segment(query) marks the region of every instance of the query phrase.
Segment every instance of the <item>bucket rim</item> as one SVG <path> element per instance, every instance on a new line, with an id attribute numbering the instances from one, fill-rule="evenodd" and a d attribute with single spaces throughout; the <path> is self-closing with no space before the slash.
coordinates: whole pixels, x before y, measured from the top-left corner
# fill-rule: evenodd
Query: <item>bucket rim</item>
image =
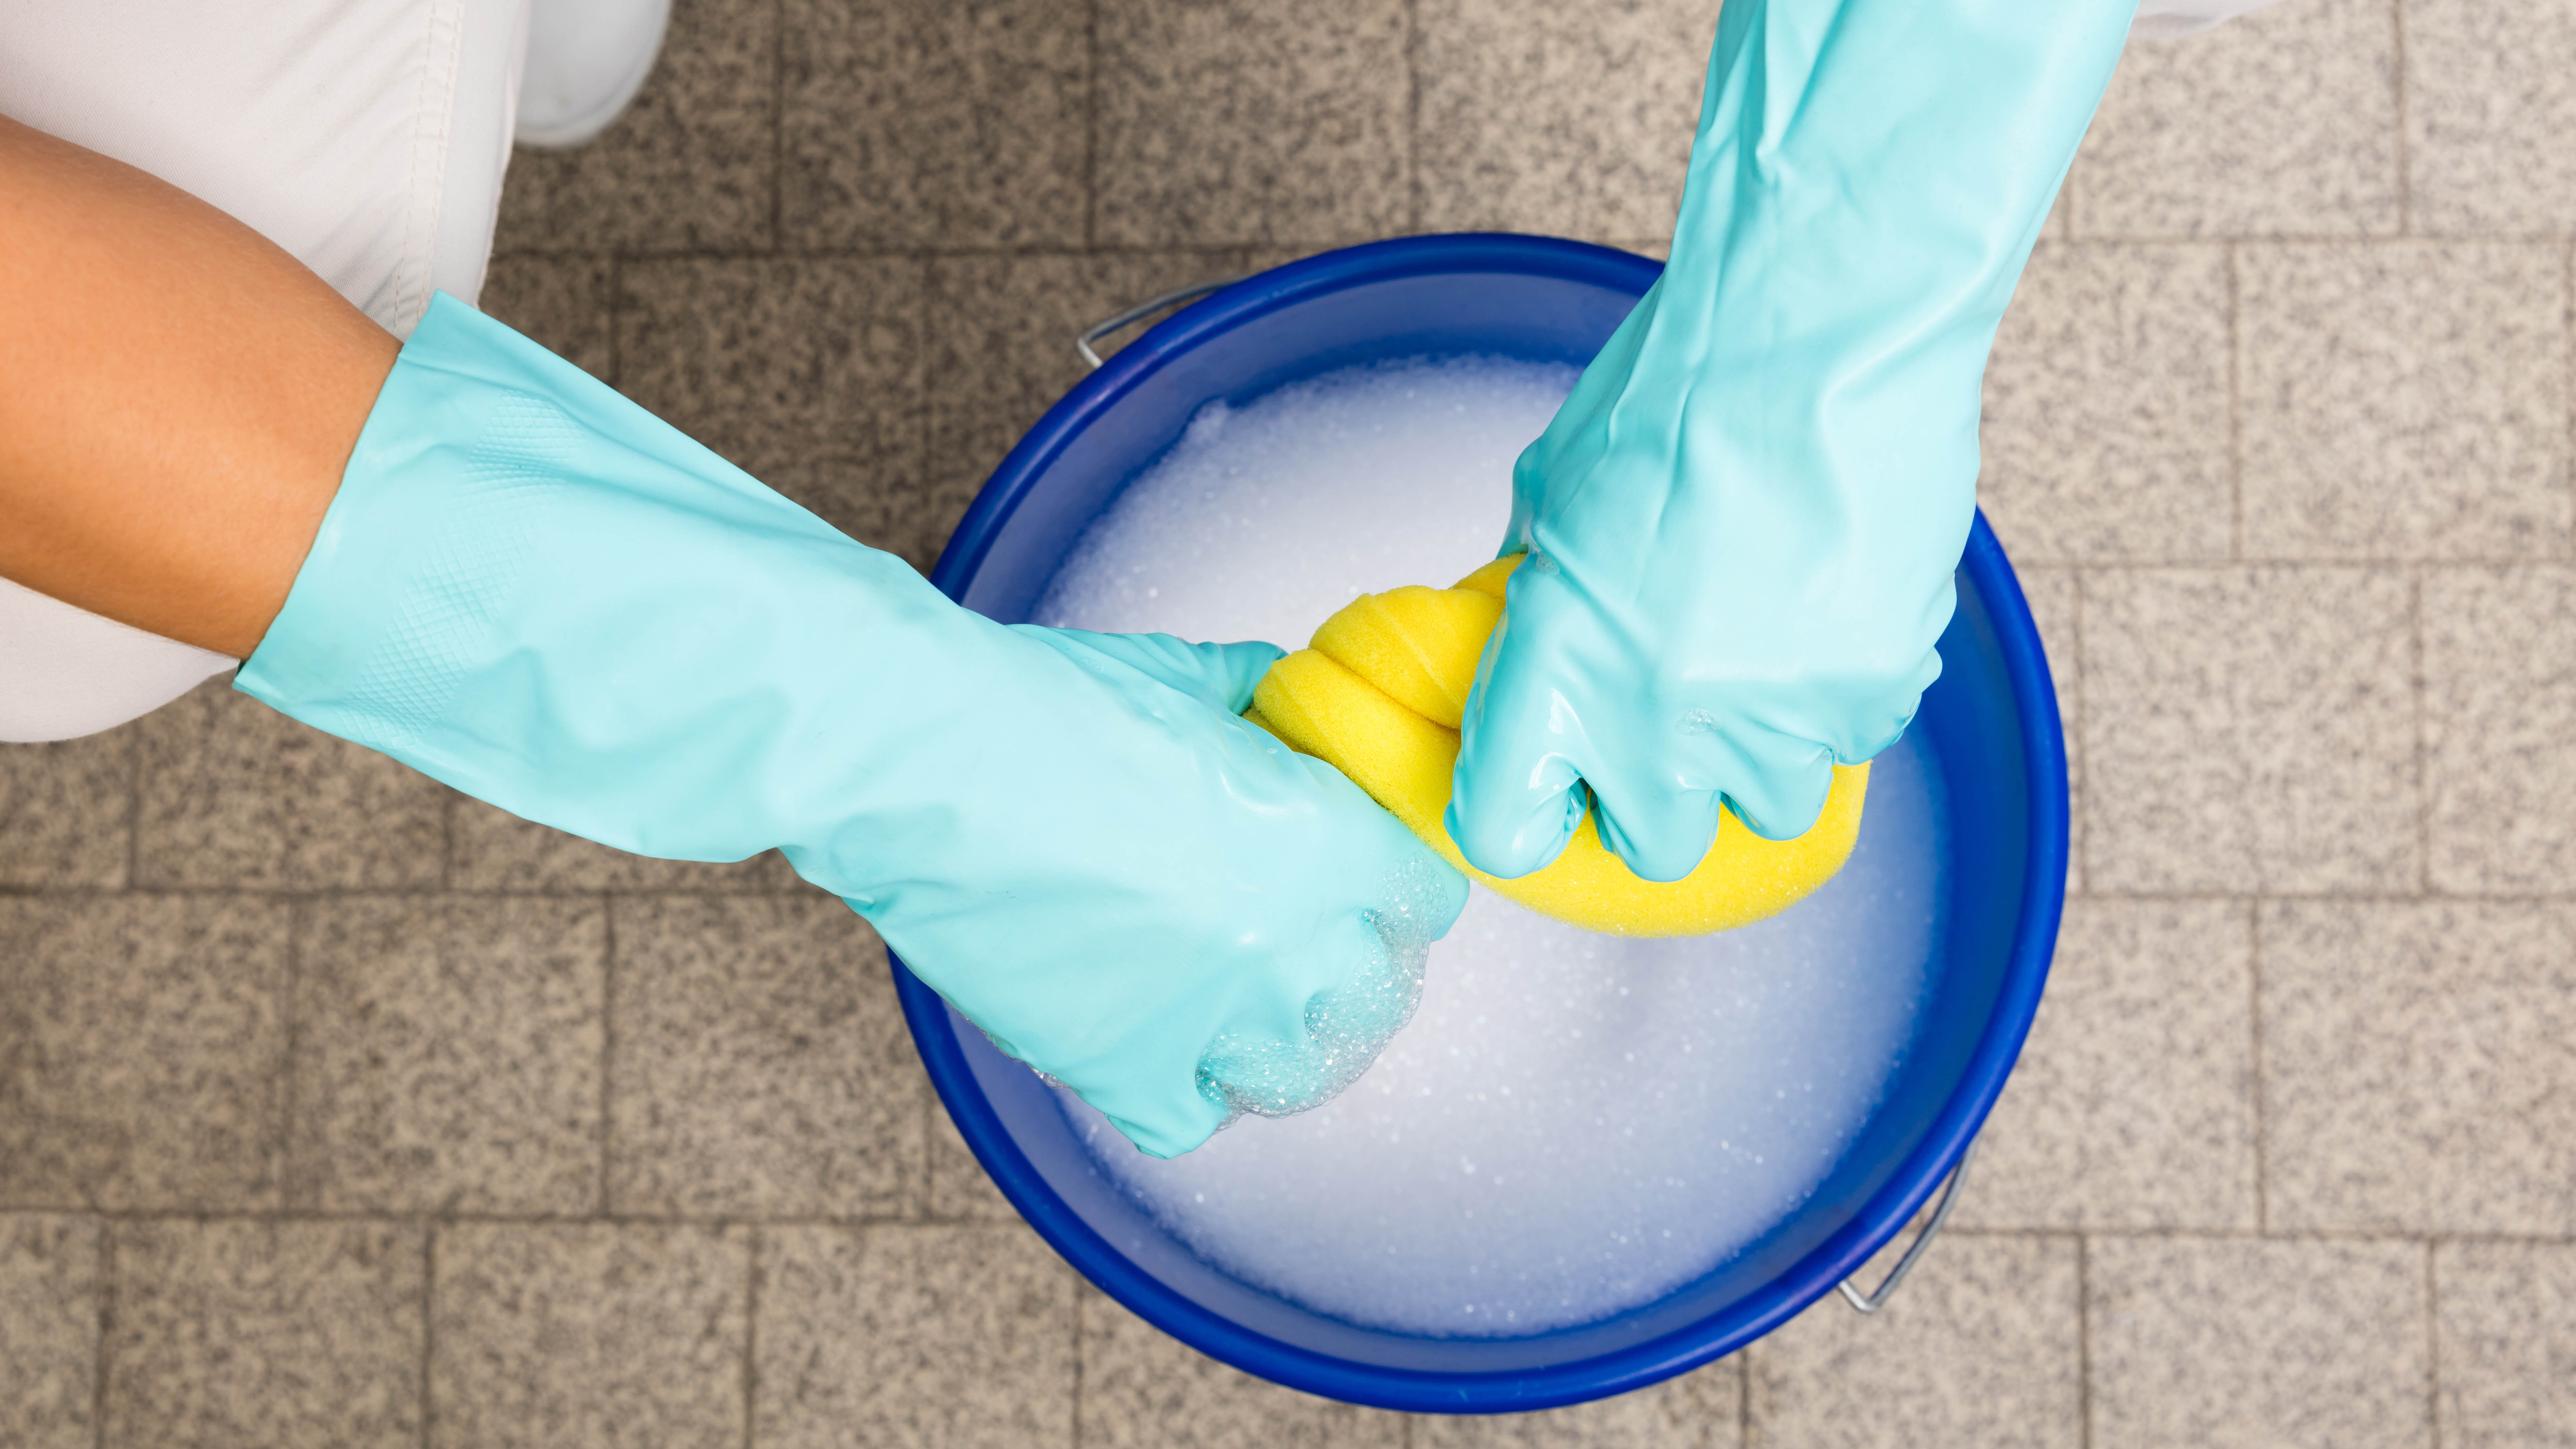
<path id="1" fill-rule="evenodd" d="M 2062 913 L 2070 827 L 2064 744 L 2052 678 L 2025 595 L 1982 511 L 1976 512 L 1960 563 L 1987 611 L 2023 738 L 2030 835 L 2012 941 L 1993 1008 L 1956 1087 L 1906 1158 L 1852 1218 L 1781 1275 L 1719 1312 L 1656 1337 L 1557 1365 L 1474 1372 L 1369 1365 L 1284 1342 L 1211 1311 L 1139 1268 L 1060 1198 L 1022 1151 L 975 1080 L 944 1000 L 887 951 L 899 1002 L 936 1092 L 980 1166 L 1040 1237 L 1098 1288 L 1163 1332 L 1220 1361 L 1292 1389 L 1387 1410 L 1457 1414 L 1535 1411 L 1626 1393 L 1714 1361 L 1768 1334 L 1861 1270 L 1930 1200 L 1975 1140 L 2021 1050 L 2047 976 Z M 1380 240 L 1308 257 L 1239 281 L 1157 323 L 1079 382 L 1020 439 L 981 491 L 941 555 L 930 582 L 961 602 L 1002 528 L 1072 439 L 1169 361 L 1208 339 L 1315 295 L 1411 276 L 1489 271 L 1589 282 L 1641 296 L 1663 269 L 1654 259 L 1584 242 L 1512 233 L 1456 233 Z"/>

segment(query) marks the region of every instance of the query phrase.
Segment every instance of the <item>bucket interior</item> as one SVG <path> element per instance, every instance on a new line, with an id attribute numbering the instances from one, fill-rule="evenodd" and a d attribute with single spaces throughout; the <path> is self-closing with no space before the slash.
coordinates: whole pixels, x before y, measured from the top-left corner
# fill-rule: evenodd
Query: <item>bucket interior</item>
<path id="1" fill-rule="evenodd" d="M 1944 670 L 1910 729 L 1937 763 L 1950 797 L 1949 911 L 1912 1045 L 1875 1114 L 1809 1201 L 1746 1253 L 1659 1301 L 1601 1322 L 1515 1338 L 1434 1339 L 1345 1323 L 1241 1283 L 1205 1262 L 1154 1222 L 1093 1164 L 1047 1087 L 906 975 L 906 1001 L 935 1079 L 975 1150 L 1016 1205 L 1081 1269 L 1128 1305 L 1203 1350 L 1302 1388 L 1401 1408 L 1491 1409 L 1570 1401 L 1632 1388 L 1724 1353 L 1784 1320 L 1881 1246 L 1932 1189 L 1974 1132 L 2028 1023 L 2049 941 L 2031 961 L 2033 883 L 2063 877 L 2062 776 L 2052 700 L 2034 714 L 2035 637 L 2008 569 L 1981 520 L 1961 572 L 1957 615 L 1940 642 Z M 1589 360 L 1656 274 L 1651 261 L 1553 242 L 1541 263 L 1461 264 L 1329 284 L 1297 265 L 1239 285 L 1221 328 L 1182 313 L 1068 399 L 1014 453 L 942 562 L 938 581 L 963 603 L 1005 623 L 1026 619 L 1086 526 L 1214 400 L 1243 404 L 1284 385 L 1360 363 L 1463 353 L 1578 365 Z M 2038 794 L 2057 781 L 2056 827 Z M 2038 914 L 2053 937 L 2056 896 Z"/>

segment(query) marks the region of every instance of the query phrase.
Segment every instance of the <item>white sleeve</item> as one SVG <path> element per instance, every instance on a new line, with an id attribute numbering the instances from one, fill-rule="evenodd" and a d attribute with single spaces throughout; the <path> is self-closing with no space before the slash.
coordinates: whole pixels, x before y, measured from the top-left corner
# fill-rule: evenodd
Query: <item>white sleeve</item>
<path id="1" fill-rule="evenodd" d="M 2158 39 L 2188 35 L 2213 27 L 2223 21 L 2270 5 L 2275 0 L 2143 0 L 2132 28 L 2132 37 Z"/>

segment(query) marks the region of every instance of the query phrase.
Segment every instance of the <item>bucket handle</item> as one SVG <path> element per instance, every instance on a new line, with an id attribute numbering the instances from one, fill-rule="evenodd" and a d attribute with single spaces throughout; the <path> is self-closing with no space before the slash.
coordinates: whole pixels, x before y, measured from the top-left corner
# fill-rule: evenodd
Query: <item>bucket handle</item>
<path id="1" fill-rule="evenodd" d="M 1951 1173 L 1932 1216 L 1883 1281 L 1874 1291 L 1863 1295 L 1848 1278 L 1837 1285 L 1839 1292 L 1852 1308 L 1865 1315 L 1874 1314 L 1884 1305 L 1917 1264 L 1941 1230 L 1955 1205 L 1977 1147 L 1977 1142 L 1972 1140 Z"/>
<path id="2" fill-rule="evenodd" d="M 1160 310 L 1194 302 L 1241 280 L 1242 276 L 1231 276 L 1192 285 L 1160 295 L 1126 310 L 1083 331 L 1075 340 L 1077 350 L 1088 365 L 1095 370 L 1104 365 L 1104 360 L 1095 349 L 1095 344 Z"/>

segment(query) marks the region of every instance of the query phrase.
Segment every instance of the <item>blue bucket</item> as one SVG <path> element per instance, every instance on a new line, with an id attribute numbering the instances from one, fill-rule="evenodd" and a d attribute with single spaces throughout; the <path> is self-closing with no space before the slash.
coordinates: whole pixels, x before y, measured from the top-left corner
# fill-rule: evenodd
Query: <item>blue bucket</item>
<path id="1" fill-rule="evenodd" d="M 1029 1223 L 1090 1281 L 1152 1324 L 1208 1355 L 1297 1390 L 1392 1409 L 1466 1414 L 1532 1410 L 1625 1393 L 1714 1360 L 1768 1333 L 1850 1276 L 1897 1235 L 1963 1159 L 2015 1060 L 2040 997 L 2059 921 L 2066 866 L 2067 801 L 2062 735 L 2047 666 L 2025 600 L 1998 544 L 1980 516 L 1960 564 L 1958 613 L 1939 644 L 1945 668 L 1911 727 L 1943 772 L 1951 805 L 1950 919 L 1913 1046 L 1879 1108 L 1836 1169 L 1796 1213 L 1746 1253 L 1656 1302 L 1600 1322 L 1516 1338 L 1431 1338 L 1353 1325 L 1252 1288 L 1204 1262 L 1132 1202 L 1094 1165 L 1048 1087 L 1003 1055 L 898 962 L 894 974 L 909 1024 L 935 1087 L 980 1163 Z M 1025 621 L 1083 529 L 1215 399 L 1241 404 L 1289 383 L 1352 365 L 1432 353 L 1585 364 L 1659 275 L 1657 262 L 1606 248 L 1531 236 L 1465 234 L 1377 242 L 1306 259 L 1239 282 L 1155 326 L 1065 396 L 1012 451 L 970 509 L 932 576 L 948 596 L 999 621 Z"/>

